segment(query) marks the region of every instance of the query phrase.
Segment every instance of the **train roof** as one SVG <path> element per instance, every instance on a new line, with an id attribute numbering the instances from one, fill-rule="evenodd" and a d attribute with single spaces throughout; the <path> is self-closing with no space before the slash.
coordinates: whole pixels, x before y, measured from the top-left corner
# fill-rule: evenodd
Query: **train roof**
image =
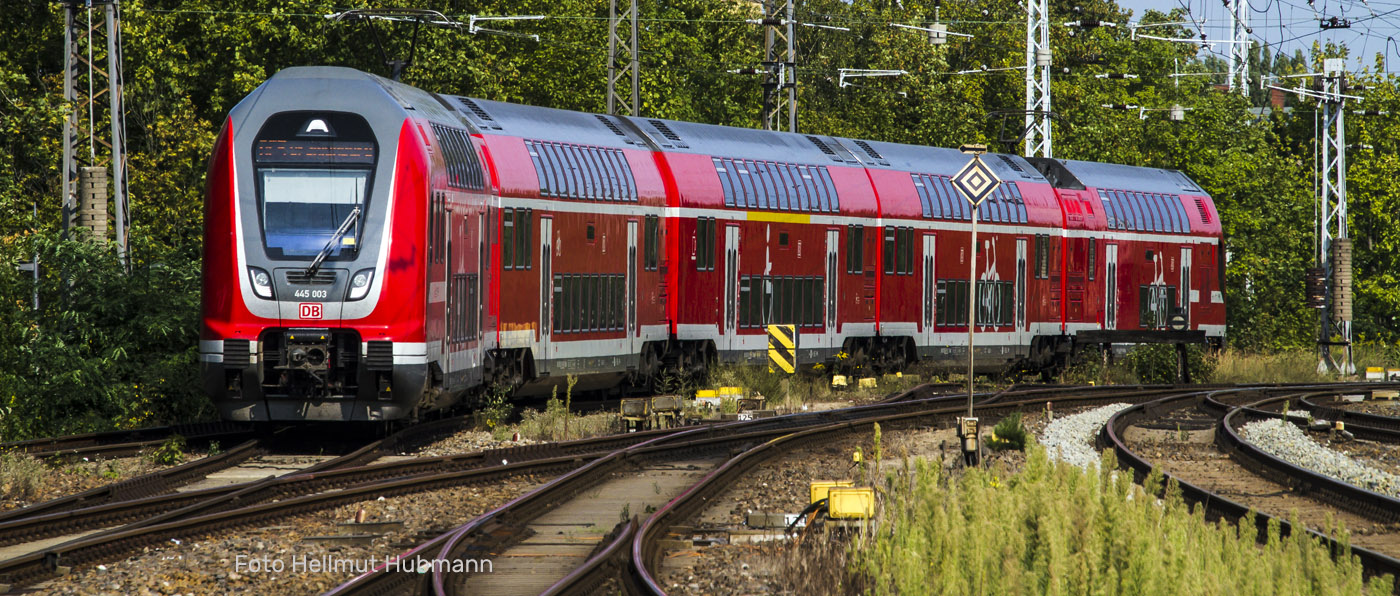
<path id="1" fill-rule="evenodd" d="M 1168 169 L 1133 166 L 1109 163 L 1056 159 L 1059 163 L 1084 185 L 1096 188 L 1176 195 L 1205 195 L 1204 191 L 1193 181 L 1180 171 Z"/>

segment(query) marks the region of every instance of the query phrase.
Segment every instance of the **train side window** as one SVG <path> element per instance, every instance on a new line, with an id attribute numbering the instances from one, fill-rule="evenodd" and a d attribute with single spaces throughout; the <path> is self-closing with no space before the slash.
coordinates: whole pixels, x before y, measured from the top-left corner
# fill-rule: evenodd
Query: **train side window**
<path id="1" fill-rule="evenodd" d="M 859 225 L 849 225 L 847 232 L 847 263 L 846 272 L 849 274 L 859 274 L 863 272 L 863 251 L 864 241 L 863 226 Z"/>
<path id="2" fill-rule="evenodd" d="M 566 308 L 566 302 L 564 302 L 564 277 L 561 275 L 555 275 L 553 279 L 553 303 L 551 309 L 551 327 L 553 332 L 560 332 L 564 331 L 563 324 L 563 314 Z"/>
<path id="3" fill-rule="evenodd" d="M 921 212 L 923 217 L 928 218 L 932 216 L 929 200 L 923 180 L 923 176 L 914 174 L 910 174 L 911 181 L 915 188 L 915 190 L 919 197 L 921 205 Z"/>
<path id="4" fill-rule="evenodd" d="M 750 288 L 749 276 L 741 276 L 738 285 L 738 292 L 737 296 L 738 306 L 738 323 L 740 328 L 746 328 L 750 326 L 750 312 L 748 303 Z"/>
<path id="5" fill-rule="evenodd" d="M 1159 227 L 1162 232 L 1174 232 L 1174 226 L 1162 195 L 1158 194 L 1150 194 L 1148 197 L 1157 213 L 1159 222 Z"/>
<path id="6" fill-rule="evenodd" d="M 780 209 L 779 199 L 780 191 L 778 182 L 771 164 L 758 161 L 757 166 L 761 174 L 761 179 L 766 187 L 765 196 L 766 204 L 763 206 L 768 209 Z"/>
<path id="7" fill-rule="evenodd" d="M 1148 222 L 1152 231 L 1159 232 L 1163 232 L 1161 215 L 1154 200 L 1154 195 L 1141 193 L 1134 193 L 1138 196 L 1139 201 L 1147 215 Z"/>
<path id="8" fill-rule="evenodd" d="M 598 159 L 603 165 L 607 182 L 607 199 L 614 201 L 619 201 L 623 199 L 623 191 L 621 180 L 620 168 L 616 162 L 616 156 L 614 150 L 603 149 L 599 148 L 594 150 Z"/>
<path id="9" fill-rule="evenodd" d="M 596 237 L 596 232 L 594 224 L 588 223 L 586 229 L 586 240 L 590 243 L 594 242 Z"/>
<path id="10" fill-rule="evenodd" d="M 516 269 L 530 269 L 532 264 L 532 257 L 534 249 L 532 238 L 532 209 L 517 209 L 515 215 L 515 231 L 517 240 L 516 259 Z"/>
<path id="11" fill-rule="evenodd" d="M 535 142 L 527 141 L 526 146 L 537 174 L 538 183 L 540 187 L 541 196 L 550 196 L 552 185 L 546 172 L 540 156 L 540 149 Z"/>
<path id="12" fill-rule="evenodd" d="M 1106 192 L 1100 189 L 1097 192 L 1101 202 L 1106 220 L 1109 229 L 1114 229 L 1116 226 L 1116 211 L 1113 207 L 1113 203 L 1109 198 Z"/>
<path id="13" fill-rule="evenodd" d="M 568 156 L 575 173 L 579 180 L 579 197 L 585 199 L 597 199 L 596 183 L 593 177 L 593 168 L 589 165 L 580 148 L 572 145 L 565 145 L 564 149 Z"/>
<path id="14" fill-rule="evenodd" d="M 734 206 L 735 202 L 734 192 L 729 179 L 728 172 L 722 160 L 718 158 L 712 158 L 722 189 L 724 197 L 724 202 L 726 206 Z"/>
<path id="15" fill-rule="evenodd" d="M 603 151 L 593 147 L 581 147 L 581 152 L 585 155 L 598 182 L 595 198 L 602 200 L 617 200 L 614 189 L 615 183 L 615 174 L 612 164 L 608 162 Z"/>
<path id="16" fill-rule="evenodd" d="M 600 166 L 599 173 L 603 181 L 602 198 L 611 201 L 616 201 L 620 199 L 617 168 L 611 159 L 610 152 L 600 148 L 590 148 L 586 151 L 592 154 L 593 158 Z"/>
<path id="17" fill-rule="evenodd" d="M 649 271 L 658 269 L 658 229 L 659 225 L 658 216 L 652 215 L 645 216 L 644 261 L 644 270 Z"/>
<path id="18" fill-rule="evenodd" d="M 794 179 L 792 166 L 788 164 L 774 164 L 782 184 L 782 193 L 785 202 L 784 209 L 791 210 L 799 210 L 800 206 L 797 189 L 799 179 Z"/>
<path id="19" fill-rule="evenodd" d="M 733 191 L 735 195 L 734 206 L 741 207 L 745 206 L 747 201 L 748 191 L 745 189 L 744 182 L 739 172 L 742 166 L 731 160 L 724 160 Z"/>
<path id="20" fill-rule="evenodd" d="M 577 309 L 574 299 L 575 291 L 574 275 L 563 275 L 561 282 L 562 292 L 561 301 L 555 305 L 556 312 L 560 312 L 562 324 L 560 330 L 566 333 L 574 331 L 574 322 L 576 318 Z"/>
<path id="21" fill-rule="evenodd" d="M 897 257 L 896 270 L 897 274 L 905 275 L 909 275 L 913 273 L 913 228 L 899 228 L 897 231 Z"/>
<path id="22" fill-rule="evenodd" d="M 625 199 L 629 201 L 638 201 L 639 194 L 635 184 L 635 179 L 630 167 L 626 154 L 620 150 L 616 150 L 617 158 L 620 166 L 620 170 L 623 177 L 623 184 L 626 192 Z"/>
<path id="23" fill-rule="evenodd" d="M 897 231 L 894 227 L 885 227 L 884 242 L 884 252 L 883 257 L 885 274 L 894 274 L 896 262 L 896 235 Z"/>
<path id="24" fill-rule="evenodd" d="M 789 192 L 791 203 L 791 209 L 799 211 L 807 211 L 808 209 L 806 180 L 803 178 L 796 165 L 787 163 L 784 167 L 787 173 L 790 184 Z"/>
<path id="25" fill-rule="evenodd" d="M 715 223 L 714 218 L 697 218 L 696 223 L 696 266 L 698 271 L 714 271 Z"/>
<path id="26" fill-rule="evenodd" d="M 574 190 L 568 165 L 565 161 L 559 147 L 552 143 L 543 143 L 541 147 L 543 156 L 547 156 L 546 163 L 554 178 L 554 186 L 555 196 L 559 197 L 572 198 Z"/>
<path id="27" fill-rule="evenodd" d="M 946 325 L 946 318 L 948 309 L 947 302 L 947 280 L 937 280 L 935 287 L 935 326 L 941 326 Z"/>
<path id="28" fill-rule="evenodd" d="M 514 268 L 515 235 L 514 221 L 514 210 L 510 208 L 505 208 L 501 210 L 502 216 L 502 237 L 501 241 L 502 259 L 502 268 L 507 270 Z"/>
<path id="29" fill-rule="evenodd" d="M 596 168 L 590 161 L 584 148 L 572 145 L 566 146 L 582 182 L 582 197 L 586 199 L 600 199 L 600 185 L 596 175 Z"/>
<path id="30" fill-rule="evenodd" d="M 829 202 L 824 205 L 826 212 L 838 212 L 840 209 L 839 194 L 829 173 L 827 167 L 820 167 L 819 170 L 822 183 L 826 187 L 829 197 Z"/>
<path id="31" fill-rule="evenodd" d="M 1013 182 L 1007 183 L 1010 193 L 1013 198 L 1015 215 L 1014 221 L 1017 223 L 1026 223 L 1027 219 L 1025 202 L 1018 185 Z"/>
<path id="32" fill-rule="evenodd" d="M 1096 277 L 1097 257 L 1097 253 L 1096 238 L 1090 237 L 1088 244 L 1088 281 L 1094 281 Z"/>

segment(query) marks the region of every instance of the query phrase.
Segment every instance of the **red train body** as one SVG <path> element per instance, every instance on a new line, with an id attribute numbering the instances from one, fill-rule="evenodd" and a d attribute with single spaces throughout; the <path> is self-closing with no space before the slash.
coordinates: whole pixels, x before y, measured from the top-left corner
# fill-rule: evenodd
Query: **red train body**
<path id="1" fill-rule="evenodd" d="M 963 362 L 967 347 L 970 210 L 948 182 L 968 158 L 955 150 L 637 118 L 608 116 L 438 95 L 346 68 L 290 68 L 269 79 L 231 112 L 211 160 L 207 199 L 201 360 L 206 389 L 227 420 L 392 420 L 445 405 L 492 384 L 536 394 L 575 374 L 588 386 L 643 385 L 669 375 L 695 375 L 716 362 L 764 362 L 767 323 L 797 324 L 801 363 L 833 361 L 892 371 L 912 361 Z M 993 154 L 983 158 L 1005 183 L 980 210 L 976 290 L 979 363 L 990 371 L 1016 363 L 1051 366 L 1077 344 L 1223 340 L 1225 318 L 1218 216 L 1209 196 L 1176 171 Z M 1172 315 L 1184 315 L 1187 330 L 1167 330 Z"/>

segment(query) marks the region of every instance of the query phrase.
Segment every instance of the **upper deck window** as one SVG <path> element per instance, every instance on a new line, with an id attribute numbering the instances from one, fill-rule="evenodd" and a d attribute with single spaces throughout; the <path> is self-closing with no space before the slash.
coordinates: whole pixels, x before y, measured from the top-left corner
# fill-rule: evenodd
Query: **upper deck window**
<path id="1" fill-rule="evenodd" d="M 839 207 L 836 190 L 827 168 L 820 166 L 713 157 L 712 161 L 722 189 L 726 206 L 775 210 L 810 212 L 837 212 Z"/>
<path id="2" fill-rule="evenodd" d="M 526 147 L 536 170 L 542 196 L 561 198 L 634 202 L 638 200 L 638 193 L 634 177 L 624 153 L 620 149 L 534 140 L 526 140 Z"/>
<path id="3" fill-rule="evenodd" d="M 360 244 L 366 213 L 372 194 L 377 145 L 368 123 L 360 116 L 345 112 L 282 112 L 269 118 L 255 138 L 254 155 L 257 208 L 265 248 L 270 258 L 309 260 L 327 248 L 330 260 L 354 258 Z M 337 231 L 348 224 L 346 231 L 337 237 Z M 357 207 L 361 210 L 356 218 L 351 216 Z"/>

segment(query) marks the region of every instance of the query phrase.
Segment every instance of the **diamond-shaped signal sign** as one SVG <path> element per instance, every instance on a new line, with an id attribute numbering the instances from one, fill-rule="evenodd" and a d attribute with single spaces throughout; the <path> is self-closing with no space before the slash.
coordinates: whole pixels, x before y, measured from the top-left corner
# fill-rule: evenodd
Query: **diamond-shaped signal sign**
<path id="1" fill-rule="evenodd" d="M 1001 182 L 994 172 L 980 160 L 980 156 L 975 156 L 952 178 L 951 182 L 964 196 L 972 205 L 977 206 L 988 196 L 1000 186 Z"/>

